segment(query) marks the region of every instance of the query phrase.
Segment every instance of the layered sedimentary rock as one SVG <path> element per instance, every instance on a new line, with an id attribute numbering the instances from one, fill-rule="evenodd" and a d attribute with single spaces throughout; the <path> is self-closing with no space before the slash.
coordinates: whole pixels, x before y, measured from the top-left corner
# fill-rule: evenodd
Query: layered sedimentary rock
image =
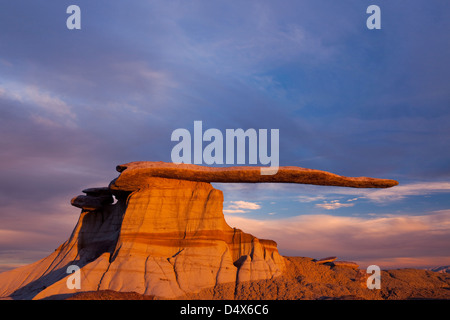
<path id="1" fill-rule="evenodd" d="M 133 163 L 117 167 L 121 175 L 110 183 L 109 187 L 84 189 L 85 195 L 74 197 L 70 203 L 82 209 L 79 220 L 70 238 L 49 256 L 33 264 L 0 274 L 0 297 L 11 297 L 17 299 L 40 299 L 50 297 L 62 297 L 82 291 L 111 290 L 123 292 L 133 292 L 163 298 L 175 298 L 226 283 L 241 283 L 252 280 L 272 279 L 282 275 L 285 269 L 285 259 L 279 255 L 276 243 L 270 240 L 262 240 L 227 225 L 222 212 L 223 194 L 209 183 L 213 181 L 228 182 L 256 182 L 253 169 L 202 169 L 198 166 L 153 163 Z M 382 180 L 366 178 L 349 178 L 314 172 L 281 168 L 277 179 L 299 183 L 325 184 L 328 177 L 331 185 L 352 183 L 356 186 L 378 187 L 393 184 L 392 180 Z M 75 290 L 66 284 L 73 275 L 67 273 L 68 267 L 74 265 L 80 268 L 80 290 Z"/>

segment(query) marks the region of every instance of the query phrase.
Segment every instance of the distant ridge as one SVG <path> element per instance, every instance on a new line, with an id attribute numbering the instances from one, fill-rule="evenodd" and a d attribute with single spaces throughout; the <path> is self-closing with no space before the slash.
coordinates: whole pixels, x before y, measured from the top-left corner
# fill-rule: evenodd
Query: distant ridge
<path id="1" fill-rule="evenodd" d="M 443 273 L 450 273 L 450 266 L 438 266 L 440 267 L 435 267 L 427 270 L 429 270 L 434 272 Z"/>

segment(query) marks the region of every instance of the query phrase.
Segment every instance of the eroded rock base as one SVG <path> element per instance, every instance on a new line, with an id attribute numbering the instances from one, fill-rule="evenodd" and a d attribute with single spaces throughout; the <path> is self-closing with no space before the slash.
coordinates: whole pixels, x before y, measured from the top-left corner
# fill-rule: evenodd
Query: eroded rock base
<path id="1" fill-rule="evenodd" d="M 244 282 L 275 278 L 281 275 L 285 268 L 284 258 L 279 255 L 275 241 L 262 240 L 227 225 L 223 215 L 223 194 L 208 183 L 164 178 L 148 178 L 137 190 L 130 192 L 115 189 L 109 196 L 107 188 L 92 188 L 85 191 L 88 195 L 72 198 L 72 204 L 82 208 L 79 220 L 70 238 L 49 256 L 31 265 L 0 274 L 0 297 L 12 297 L 16 299 L 40 299 L 74 294 L 74 290 L 67 287 L 67 280 L 71 275 L 66 272 L 69 265 L 77 265 L 80 269 L 81 291 L 110 290 L 120 292 L 131 292 L 161 298 L 175 298 L 227 283 L 234 285 Z M 118 199 L 113 205 L 112 194 Z"/>

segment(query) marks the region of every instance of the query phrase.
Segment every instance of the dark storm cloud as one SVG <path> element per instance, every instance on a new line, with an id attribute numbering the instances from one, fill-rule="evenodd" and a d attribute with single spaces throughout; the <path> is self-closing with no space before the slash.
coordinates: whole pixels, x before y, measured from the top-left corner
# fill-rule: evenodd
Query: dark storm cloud
<path id="1" fill-rule="evenodd" d="M 170 161 L 171 131 L 180 127 L 192 130 L 194 120 L 202 120 L 205 128 L 275 128 L 280 129 L 280 164 L 316 168 L 347 175 L 361 175 L 410 180 L 446 179 L 450 176 L 449 119 L 449 41 L 444 30 L 449 30 L 447 1 L 410 1 L 406 3 L 381 0 L 383 30 L 369 31 L 365 26 L 367 4 L 357 1 L 283 1 L 275 5 L 272 1 L 231 2 L 227 1 L 158 1 L 146 2 L 76 1 L 82 10 L 82 30 L 70 31 L 65 27 L 67 6 L 73 2 L 54 1 L 5 2 L 0 9 L 0 158 L 1 164 L 0 229 L 32 233 L 32 227 L 24 221 L 43 221 L 38 230 L 46 232 L 45 220 L 57 219 L 57 212 L 85 187 L 104 185 L 117 175 L 114 169 L 117 164 L 137 160 Z M 15 248 L 26 247 L 34 237 L 23 236 Z M 48 249 L 50 243 L 42 240 L 43 246 Z"/>

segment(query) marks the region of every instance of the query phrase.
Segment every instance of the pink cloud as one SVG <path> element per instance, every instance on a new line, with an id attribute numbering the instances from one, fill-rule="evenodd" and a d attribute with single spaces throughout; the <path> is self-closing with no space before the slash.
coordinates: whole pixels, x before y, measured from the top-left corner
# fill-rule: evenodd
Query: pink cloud
<path id="1" fill-rule="evenodd" d="M 230 215 L 226 215 L 226 220 L 231 226 L 239 228 L 258 237 L 275 240 L 281 254 L 317 258 L 334 255 L 344 260 L 353 260 L 364 265 L 377 264 L 381 267 L 417 267 L 443 265 L 450 263 L 450 210 L 442 210 L 419 216 L 409 215 L 398 216 L 390 215 L 371 217 L 356 217 L 325 215 L 304 215 L 278 220 L 258 220 Z"/>
<path id="2" fill-rule="evenodd" d="M 230 204 L 222 211 L 225 213 L 245 213 L 249 211 L 247 210 L 256 210 L 262 208 L 259 204 L 251 202 L 245 201 L 230 201 Z"/>
<path id="3" fill-rule="evenodd" d="M 351 207 L 355 205 L 351 203 L 341 203 L 337 200 L 334 200 L 329 202 L 325 201 L 323 203 L 314 205 L 317 207 L 320 207 L 327 210 L 333 210 L 338 209 L 344 207 Z"/>

